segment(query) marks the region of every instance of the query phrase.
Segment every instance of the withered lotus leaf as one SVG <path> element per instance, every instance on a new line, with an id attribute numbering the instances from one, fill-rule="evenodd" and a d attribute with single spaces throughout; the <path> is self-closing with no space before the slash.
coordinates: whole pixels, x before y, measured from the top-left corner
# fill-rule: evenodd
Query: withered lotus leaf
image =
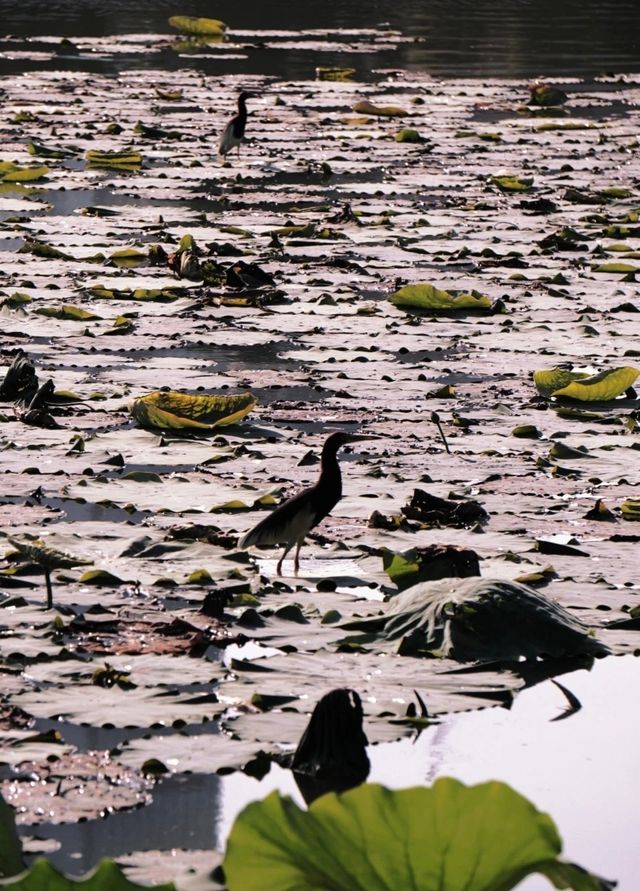
<path id="1" fill-rule="evenodd" d="M 232 395 L 193 395 L 169 390 L 153 392 L 135 400 L 130 407 L 131 414 L 141 426 L 159 429 L 192 429 L 207 430 L 236 423 L 248 414 L 257 403 L 256 397 L 249 392 Z"/>

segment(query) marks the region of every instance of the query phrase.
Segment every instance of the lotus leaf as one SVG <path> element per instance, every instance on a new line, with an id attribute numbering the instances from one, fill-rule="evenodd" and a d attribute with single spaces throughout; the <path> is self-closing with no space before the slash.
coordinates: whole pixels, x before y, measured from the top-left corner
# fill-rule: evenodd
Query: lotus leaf
<path id="1" fill-rule="evenodd" d="M 50 172 L 48 167 L 41 165 L 24 167 L 13 162 L 0 162 L 0 182 L 27 182 L 37 180 L 46 176 Z"/>
<path id="2" fill-rule="evenodd" d="M 343 627 L 379 633 L 382 641 L 399 641 L 398 651 L 403 655 L 427 654 L 452 658 L 462 661 L 493 660 L 516 660 L 521 658 L 558 657 L 581 654 L 606 655 L 609 648 L 593 637 L 590 628 L 548 597 L 517 582 L 472 577 L 463 579 L 452 578 L 420 583 L 409 588 L 394 598 L 386 615 L 347 623 Z"/>
<path id="3" fill-rule="evenodd" d="M 395 141 L 401 143 L 405 142 L 414 143 L 422 143 L 424 139 L 417 130 L 409 128 L 404 128 L 395 134 Z"/>
<path id="4" fill-rule="evenodd" d="M 63 320 L 83 321 L 87 321 L 100 319 L 100 316 L 73 305 L 65 304 L 58 307 L 47 306 L 37 307 L 34 311 L 38 314 Z"/>
<path id="5" fill-rule="evenodd" d="M 141 426 L 154 429 L 192 429 L 207 430 L 236 423 L 248 414 L 255 406 L 257 401 L 254 395 L 249 392 L 234 395 L 196 396 L 169 390 L 155 392 L 136 399 L 131 406 L 131 414 Z"/>
<path id="6" fill-rule="evenodd" d="M 344 82 L 353 80 L 356 73 L 356 69 L 348 67 L 334 67 L 318 66 L 316 69 L 316 76 L 318 80 L 325 81 L 329 81 Z"/>
<path id="7" fill-rule="evenodd" d="M 396 306 L 421 309 L 433 311 L 450 311 L 487 309 L 491 308 L 491 301 L 489 297 L 474 292 L 456 295 L 427 283 L 417 283 L 404 286 L 389 296 L 389 301 Z"/>
<path id="8" fill-rule="evenodd" d="M 554 86 L 542 83 L 534 83 L 529 86 L 530 94 L 530 104 L 545 107 L 555 106 L 563 104 L 567 101 L 568 97 L 564 91 Z"/>
<path id="9" fill-rule="evenodd" d="M 353 105 L 353 110 L 358 113 L 386 117 L 398 117 L 405 116 L 409 113 L 404 109 L 394 106 L 377 106 L 367 100 L 362 100 Z"/>
<path id="10" fill-rule="evenodd" d="M 237 817 L 228 840 L 224 868 L 228 891 L 283 891 L 303 888 L 307 891 L 394 891 L 413 888 L 422 891 L 504 891 L 517 887 L 525 876 L 540 873 L 563 882 L 555 885 L 579 891 L 599 891 L 608 885 L 580 868 L 557 859 L 563 847 L 552 819 L 507 785 L 496 781 L 468 787 L 453 778 L 439 778 L 430 789 L 418 787 L 393 791 L 376 784 L 366 784 L 339 795 L 331 793 L 319 798 L 304 812 L 289 798 L 274 792 L 261 802 L 252 803 Z"/>
<path id="11" fill-rule="evenodd" d="M 614 399 L 622 394 L 631 387 L 640 373 L 640 369 L 630 366 L 607 370 L 595 376 L 574 380 L 561 388 L 555 390 L 552 395 L 568 397 L 582 401 L 605 401 Z"/>
<path id="12" fill-rule="evenodd" d="M 223 34 L 226 28 L 226 24 L 220 20 L 203 17 L 197 17 L 185 15 L 176 15 L 170 17 L 168 21 L 170 26 L 174 28 L 183 34 L 193 35 L 198 37 L 213 36 L 219 36 Z"/>
<path id="13" fill-rule="evenodd" d="M 553 394 L 558 390 L 565 387 L 574 381 L 584 379 L 590 376 L 584 372 L 575 372 L 558 367 L 552 369 L 535 371 L 533 374 L 534 383 L 537 389 L 542 395 L 549 396 Z"/>
<path id="14" fill-rule="evenodd" d="M 532 187 L 533 182 L 532 178 L 524 178 L 513 175 L 499 175 L 489 177 L 489 182 L 496 186 L 502 191 L 507 192 L 517 192 L 530 191 Z"/>
<path id="15" fill-rule="evenodd" d="M 142 154 L 132 149 L 121 151 L 111 151 L 89 150 L 85 156 L 86 160 L 90 166 L 97 167 L 104 167 L 123 170 L 129 170 L 138 168 L 142 162 Z"/>
<path id="16" fill-rule="evenodd" d="M 616 273 L 623 274 L 639 272 L 640 268 L 639 266 L 623 262 L 608 262 L 594 266 L 592 272 L 603 273 Z"/>
<path id="17" fill-rule="evenodd" d="M 627 498 L 621 505 L 621 510 L 623 518 L 627 520 L 640 520 L 640 499 Z"/>

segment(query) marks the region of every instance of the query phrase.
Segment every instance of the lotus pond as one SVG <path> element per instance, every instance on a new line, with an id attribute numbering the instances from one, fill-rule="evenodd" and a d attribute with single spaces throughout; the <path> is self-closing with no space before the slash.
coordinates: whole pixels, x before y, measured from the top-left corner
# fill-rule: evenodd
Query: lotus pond
<path id="1" fill-rule="evenodd" d="M 512 822 L 514 850 L 537 852 L 526 865 L 483 840 L 492 865 L 505 856 L 501 888 L 573 888 L 635 890 L 638 867 L 634 823 L 640 605 L 637 552 L 640 535 L 639 263 L 640 257 L 640 83 L 632 71 L 547 71 L 544 78 L 433 75 L 411 29 L 347 22 L 328 30 L 242 25 L 194 37 L 195 24 L 136 29 L 127 18 L 118 32 L 72 29 L 0 41 L 0 456 L 0 792 L 15 814 L 0 808 L 0 841 L 17 855 L 0 866 L 10 876 L 40 855 L 72 877 L 114 857 L 131 881 L 214 890 L 229 832 L 228 891 L 251 889 L 238 851 L 268 865 L 276 854 L 260 848 L 272 824 L 283 838 L 319 837 L 339 811 L 329 795 L 308 810 L 288 765 L 318 702 L 333 689 L 349 687 L 361 697 L 370 781 L 342 799 L 349 814 L 394 812 L 399 838 L 427 811 L 443 829 L 496 803 L 495 839 L 502 818 Z M 342 449 L 343 499 L 305 541 L 299 575 L 276 576 L 277 550 L 239 550 L 238 538 L 298 488 L 316 481 L 321 444 L 333 428 L 375 437 Z M 242 153 L 218 160 L 217 140 L 243 88 L 254 93 Z M 566 847 L 562 861 L 550 827 L 513 789 L 554 818 Z M 286 874 L 270 887 L 313 887 L 308 875 Z M 317 887 L 367 887 L 374 881 L 330 877 Z M 447 889 L 491 887 L 449 876 Z M 307 855 L 288 851 L 297 869 Z M 350 826 L 345 845 L 360 844 Z"/>

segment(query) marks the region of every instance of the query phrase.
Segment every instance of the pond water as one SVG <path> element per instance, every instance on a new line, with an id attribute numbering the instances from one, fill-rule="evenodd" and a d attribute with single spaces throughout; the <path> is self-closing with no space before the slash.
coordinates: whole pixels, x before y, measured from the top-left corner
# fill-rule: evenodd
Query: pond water
<path id="1" fill-rule="evenodd" d="M 562 676 L 562 682 L 580 701 L 583 707 L 577 713 L 557 721 L 568 705 L 562 693 L 550 680 L 518 694 L 511 709 L 497 708 L 446 716 L 415 739 L 369 747 L 372 770 L 369 779 L 395 789 L 432 782 L 439 776 L 452 776 L 471 784 L 498 779 L 506 782 L 552 816 L 564 842 L 564 856 L 606 878 L 618 879 L 618 891 L 636 891 L 640 859 L 637 841 L 637 785 L 634 780 L 640 738 L 634 712 L 629 707 L 629 690 L 635 690 L 640 680 L 640 662 L 631 656 L 597 660 L 591 671 L 581 670 Z M 291 773 L 274 766 L 261 782 L 237 772 L 227 776 L 182 775 L 159 781 L 154 791 L 152 804 L 142 809 L 84 823 L 37 827 L 37 836 L 57 840 L 62 848 L 48 856 L 58 865 L 74 873 L 84 872 L 104 856 L 120 856 L 128 851 L 134 838 L 137 850 L 223 848 L 234 819 L 247 804 L 277 789 L 305 806 Z M 521 891 L 545 891 L 551 886 L 539 876 L 520 885 Z M 83 746 L 79 735 L 73 742 Z"/>
<path id="2" fill-rule="evenodd" d="M 551 0 L 429 0 L 312 0 L 294 5 L 286 0 L 242 3 L 220 0 L 212 7 L 210 0 L 192 0 L 186 7 L 172 0 L 143 0 L 135 4 L 122 2 L 51 0 L 0 0 L 0 16 L 4 33 L 20 36 L 54 35 L 74 37 L 121 33 L 168 32 L 167 17 L 176 13 L 221 17 L 235 32 L 248 29 L 318 29 L 320 40 L 327 29 L 374 27 L 384 21 L 412 39 L 389 58 L 389 66 L 424 69 L 437 76 L 534 77 L 538 75 L 590 77 L 605 71 L 637 71 L 640 52 L 640 7 L 637 0 L 565 0 L 560 4 Z M 260 57 L 254 58 L 254 68 L 265 62 L 281 76 L 298 76 L 297 68 L 309 68 L 307 60 L 295 53 L 278 53 L 277 72 Z"/>

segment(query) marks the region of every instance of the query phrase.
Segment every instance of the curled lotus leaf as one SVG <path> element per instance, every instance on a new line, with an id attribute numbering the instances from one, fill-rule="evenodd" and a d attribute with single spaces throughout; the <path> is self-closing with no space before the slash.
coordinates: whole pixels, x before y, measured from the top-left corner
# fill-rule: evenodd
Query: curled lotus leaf
<path id="1" fill-rule="evenodd" d="M 142 157 L 141 153 L 132 149 L 120 151 L 111 151 L 91 150 L 87 151 L 85 157 L 89 166 L 110 168 L 126 170 L 135 169 L 141 165 L 142 161 Z"/>
<path id="2" fill-rule="evenodd" d="M 55 307 L 51 306 L 47 306 L 39 307 L 34 310 L 37 314 L 62 320 L 81 321 L 87 321 L 100 319 L 102 317 L 76 306 L 68 304 L 63 305 Z"/>
<path id="3" fill-rule="evenodd" d="M 614 399 L 621 395 L 633 385 L 640 373 L 640 369 L 632 366 L 627 366 L 619 368 L 610 369 L 592 377 L 586 377 L 579 380 L 574 380 L 561 388 L 554 391 L 552 395 L 572 398 L 581 401 L 605 401 Z"/>
<path id="4" fill-rule="evenodd" d="M 367 100 L 359 100 L 353 107 L 353 111 L 363 114 L 385 117 L 403 117 L 409 113 L 404 109 L 396 106 L 378 106 Z"/>
<path id="5" fill-rule="evenodd" d="M 257 404 L 256 396 L 249 392 L 233 395 L 192 395 L 169 390 L 155 392 L 134 400 L 130 410 L 133 417 L 141 426 L 158 429 L 184 429 L 207 430 L 236 423 L 248 414 Z"/>
<path id="6" fill-rule="evenodd" d="M 410 128 L 403 128 L 395 134 L 395 141 L 401 143 L 407 142 L 410 143 L 422 143 L 424 139 L 417 130 Z"/>
<path id="7" fill-rule="evenodd" d="M 49 172 L 49 168 L 43 165 L 27 166 L 23 166 L 14 162 L 0 161 L 0 181 L 5 182 L 28 182 L 40 179 L 46 176 Z"/>
<path id="8" fill-rule="evenodd" d="M 522 192 L 531 190 L 534 181 L 531 177 L 521 177 L 514 175 L 497 175 L 489 177 L 489 182 L 496 186 L 500 190 L 506 192 Z"/>
<path id="9" fill-rule="evenodd" d="M 485 310 L 491 308 L 491 301 L 489 297 L 475 292 L 456 295 L 427 283 L 417 283 L 404 286 L 389 296 L 389 301 L 396 306 L 434 311 Z"/>
<path id="10" fill-rule="evenodd" d="M 169 25 L 183 34 L 192 35 L 197 37 L 214 36 L 218 36 L 224 33 L 226 25 L 223 21 L 215 19 L 203 17 L 197 17 L 185 15 L 175 15 L 168 19 Z"/>
<path id="11" fill-rule="evenodd" d="M 538 391 L 543 395 L 548 396 L 576 381 L 590 377 L 586 372 L 576 372 L 557 367 L 551 369 L 534 371 L 533 376 L 534 383 Z"/>

